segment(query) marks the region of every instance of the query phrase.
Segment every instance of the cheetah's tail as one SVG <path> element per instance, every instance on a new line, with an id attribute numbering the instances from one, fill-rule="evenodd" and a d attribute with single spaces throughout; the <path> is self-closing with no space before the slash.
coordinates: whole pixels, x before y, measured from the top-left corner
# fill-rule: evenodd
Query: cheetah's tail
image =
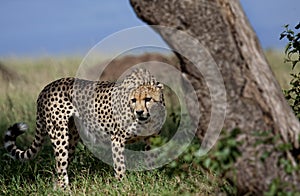
<path id="1" fill-rule="evenodd" d="M 4 146 L 5 148 L 13 158 L 23 161 L 25 161 L 34 158 L 35 156 L 40 150 L 43 143 L 43 137 L 37 132 L 34 140 L 30 147 L 26 150 L 23 151 L 16 146 L 16 137 L 26 132 L 28 128 L 27 124 L 23 123 L 16 123 L 12 126 L 7 129 L 4 139 Z"/>

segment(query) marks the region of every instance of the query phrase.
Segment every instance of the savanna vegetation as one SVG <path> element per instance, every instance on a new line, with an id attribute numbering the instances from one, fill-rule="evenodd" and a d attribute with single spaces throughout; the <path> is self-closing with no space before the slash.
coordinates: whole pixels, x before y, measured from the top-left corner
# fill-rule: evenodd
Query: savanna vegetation
<path id="1" fill-rule="evenodd" d="M 229 134 L 222 134 L 214 149 L 206 157 L 194 157 L 192 153 L 197 151 L 200 145 L 196 139 L 186 151 L 178 159 L 163 167 L 152 171 L 133 172 L 129 170 L 127 177 L 121 182 L 115 180 L 112 168 L 96 158 L 81 144 L 77 148 L 75 158 L 69 167 L 70 183 L 70 192 L 62 192 L 58 190 L 53 190 L 53 182 L 55 178 L 54 165 L 54 158 L 51 145 L 47 142 L 41 153 L 34 160 L 27 162 L 21 162 L 11 159 L 3 147 L 3 142 L 0 143 L 0 195 L 62 195 L 71 193 L 73 195 L 116 195 L 121 194 L 130 195 L 209 195 L 218 193 L 231 194 L 237 193 L 233 183 L 222 179 L 220 170 L 227 170 L 240 153 L 235 146 L 239 145 L 234 139 L 239 130 L 235 130 Z M 3 138 L 4 132 L 12 123 L 23 121 L 29 124 L 30 130 L 16 141 L 21 148 L 25 148 L 32 142 L 34 134 L 36 105 L 35 101 L 41 89 L 49 82 L 62 77 L 74 76 L 81 60 L 79 57 L 66 57 L 64 58 L 50 58 L 28 59 L 6 58 L 1 59 L 0 96 L 0 138 Z M 284 52 L 274 51 L 270 49 L 265 52 L 277 79 L 284 90 L 291 87 L 290 67 L 284 64 Z M 166 132 L 173 128 L 177 118 L 173 116 L 164 128 Z M 157 139 L 153 144 L 160 145 L 165 141 Z M 295 67 L 292 72 L 298 73 L 300 69 Z"/>

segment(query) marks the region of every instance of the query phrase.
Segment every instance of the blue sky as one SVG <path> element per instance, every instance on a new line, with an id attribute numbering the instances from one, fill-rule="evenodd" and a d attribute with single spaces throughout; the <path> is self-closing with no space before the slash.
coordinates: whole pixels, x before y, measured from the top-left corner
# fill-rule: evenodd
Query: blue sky
<path id="1" fill-rule="evenodd" d="M 68 1 L 62 0 L 42 1 L 26 0 L 28 1 L 6 0 L 2 0 L 0 4 L 0 57 L 11 56 L 25 56 L 54 55 L 79 54 L 85 55 L 93 46 L 106 37 L 118 31 L 128 28 L 145 24 L 137 18 L 130 5 L 128 0 L 111 0 L 107 1 L 79 0 Z M 300 14 L 299 10 L 300 4 L 300 0 L 240 0 L 264 48 L 283 48 L 285 44 L 284 40 L 279 42 L 278 38 L 284 24 L 291 23 L 294 27 L 300 20 Z"/>

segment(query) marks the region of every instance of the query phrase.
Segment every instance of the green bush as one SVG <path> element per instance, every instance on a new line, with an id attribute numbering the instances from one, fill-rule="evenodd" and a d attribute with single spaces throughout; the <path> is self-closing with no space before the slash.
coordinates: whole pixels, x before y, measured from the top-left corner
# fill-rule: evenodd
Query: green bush
<path id="1" fill-rule="evenodd" d="M 285 62 L 290 63 L 292 67 L 291 69 L 294 69 L 296 65 L 300 62 L 300 32 L 295 32 L 300 30 L 300 21 L 299 24 L 295 26 L 294 30 L 289 27 L 289 25 L 285 25 L 285 30 L 281 33 L 280 37 L 281 41 L 284 38 L 288 40 L 285 51 L 286 59 L 285 57 Z M 284 89 L 285 96 L 296 115 L 300 120 L 300 72 L 299 72 L 295 74 L 291 74 L 292 78 L 290 82 L 291 87 L 289 89 L 285 90 Z"/>

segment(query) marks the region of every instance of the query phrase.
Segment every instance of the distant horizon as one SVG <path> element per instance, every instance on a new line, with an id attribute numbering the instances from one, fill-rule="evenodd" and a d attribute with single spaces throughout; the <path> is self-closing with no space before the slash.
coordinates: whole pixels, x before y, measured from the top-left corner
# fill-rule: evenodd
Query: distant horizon
<path id="1" fill-rule="evenodd" d="M 0 24 L 1 28 L 0 39 L 0 58 L 11 57 L 17 57 L 62 56 L 84 56 L 92 47 L 100 41 L 115 33 L 125 29 L 146 24 L 137 18 L 128 1 L 119 1 L 115 0 L 99 2 L 92 1 L 84 2 L 77 0 L 71 2 L 57 0 L 40 2 L 29 0 L 25 2 L 21 1 L 8 1 L 2 2 L 0 9 Z M 248 18 L 260 41 L 263 49 L 283 50 L 287 42 L 285 40 L 279 41 L 279 34 L 284 30 L 283 25 L 290 24 L 293 28 L 300 20 L 300 15 L 297 9 L 300 5 L 300 0 L 277 0 L 275 4 L 273 0 L 266 0 L 262 1 L 256 0 L 240 0 Z M 153 31 L 151 35 L 147 36 L 147 39 L 155 39 L 158 35 Z M 114 43 L 122 48 L 123 43 Z M 132 35 L 134 40 L 136 35 Z M 107 47 L 117 47 L 115 45 Z"/>
<path id="2" fill-rule="evenodd" d="M 62 53 L 57 54 L 55 53 L 38 53 L 29 55 L 27 54 L 16 54 L 0 55 L 0 62 L 1 60 L 1 59 L 6 60 L 20 59 L 27 60 L 41 60 L 49 58 L 65 59 L 74 58 L 78 58 L 82 59 L 87 55 L 90 50 L 89 50 L 85 53 L 76 52 Z M 272 52 L 284 55 L 284 47 L 282 48 L 263 48 L 263 51 L 266 52 Z M 153 51 L 151 52 L 145 52 L 141 53 L 141 52 L 133 54 L 126 54 L 129 55 L 140 55 L 152 53 L 162 54 L 160 51 Z M 102 55 L 104 59 L 108 58 L 109 59 L 116 54 L 112 52 L 111 54 L 107 53 L 104 56 L 102 53 L 101 57 Z M 167 55 L 171 53 L 165 53 Z"/>

